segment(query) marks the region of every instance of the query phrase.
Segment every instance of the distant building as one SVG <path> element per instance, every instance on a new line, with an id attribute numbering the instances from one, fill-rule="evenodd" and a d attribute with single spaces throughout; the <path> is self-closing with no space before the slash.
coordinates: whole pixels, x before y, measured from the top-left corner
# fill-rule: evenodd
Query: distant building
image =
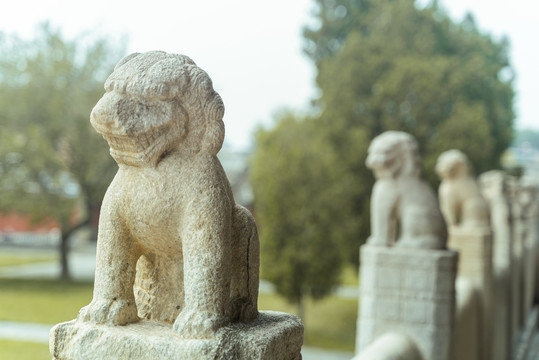
<path id="1" fill-rule="evenodd" d="M 32 246 L 36 245 L 45 246 L 53 246 L 57 244 L 60 238 L 61 231 L 59 225 L 54 219 L 50 219 L 36 223 L 32 222 L 29 216 L 22 214 L 12 212 L 7 214 L 0 214 L 0 244 Z"/>
<path id="2" fill-rule="evenodd" d="M 522 167 L 524 175 L 539 177 L 539 149 L 537 149 L 532 146 L 528 142 L 524 142 L 519 146 L 514 146 L 509 148 L 502 156 L 502 164 L 504 168 L 508 169 L 518 167 Z"/>
<path id="3" fill-rule="evenodd" d="M 251 185 L 249 181 L 249 158 L 252 153 L 245 151 L 238 151 L 225 146 L 218 154 L 218 157 L 222 164 L 231 185 L 234 196 L 236 202 L 252 211 L 253 209 L 254 197 Z"/>

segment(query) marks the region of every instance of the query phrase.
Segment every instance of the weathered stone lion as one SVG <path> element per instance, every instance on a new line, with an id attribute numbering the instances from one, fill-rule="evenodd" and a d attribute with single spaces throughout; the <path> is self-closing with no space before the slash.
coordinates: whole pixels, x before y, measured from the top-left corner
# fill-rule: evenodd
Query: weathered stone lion
<path id="1" fill-rule="evenodd" d="M 404 247 L 439 249 L 445 249 L 447 238 L 446 228 L 439 207 L 437 200 L 431 188 L 420 177 L 420 161 L 417 144 L 414 138 L 405 132 L 388 131 L 373 139 L 369 147 L 366 165 L 374 172 L 376 179 L 371 198 L 371 236 L 368 240 L 367 244 L 382 246 L 393 245 Z M 400 233 L 397 240 L 397 231 L 400 227 Z"/>
<path id="2" fill-rule="evenodd" d="M 456 226 L 468 228 L 489 227 L 490 223 L 488 206 L 475 179 L 470 175 L 467 155 L 458 150 L 454 149 L 443 152 L 438 158 L 435 169 L 442 181 L 439 188 L 439 196 L 441 209 L 448 226 Z"/>
<path id="3" fill-rule="evenodd" d="M 79 312 L 79 321 L 120 325 L 138 321 L 138 317 L 173 322 L 173 330 L 184 338 L 206 338 L 215 336 L 216 330 L 232 321 L 247 321 L 257 317 L 259 249 L 257 229 L 253 218 L 247 210 L 235 204 L 229 182 L 216 155 L 222 145 L 224 137 L 224 106 L 220 96 L 214 91 L 210 77 L 187 56 L 154 51 L 142 54 L 132 54 L 120 61 L 105 83 L 106 92 L 91 112 L 91 124 L 110 144 L 110 153 L 119 165 L 119 169 L 104 198 L 99 225 L 96 274 L 93 301 Z"/>

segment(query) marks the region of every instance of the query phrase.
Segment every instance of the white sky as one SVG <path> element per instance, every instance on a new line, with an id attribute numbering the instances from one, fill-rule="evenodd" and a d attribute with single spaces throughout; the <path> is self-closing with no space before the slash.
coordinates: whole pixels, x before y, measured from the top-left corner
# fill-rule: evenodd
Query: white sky
<path id="1" fill-rule="evenodd" d="M 155 50 L 182 53 L 189 56 L 201 67 L 208 72 L 225 103 L 226 142 L 235 147 L 243 148 L 253 143 L 252 135 L 257 126 L 271 124 L 276 111 L 285 108 L 304 110 L 315 93 L 314 82 L 315 71 L 310 61 L 302 53 L 302 28 L 309 20 L 314 1 L 310 0 L 191 0 L 185 1 L 155 0 L 149 1 L 129 0 L 89 0 L 85 1 L 63 0 L 18 0 L 3 4 L 0 14 L 0 31 L 18 34 L 25 37 L 32 36 L 37 23 L 48 19 L 53 26 L 60 26 L 67 38 L 88 30 L 93 30 L 116 39 L 124 34 L 128 36 L 128 52 Z M 511 59 L 517 74 L 516 85 L 517 95 L 515 104 L 517 126 L 539 128 L 539 108 L 535 101 L 539 94 L 539 0 L 442 0 L 443 5 L 455 19 L 460 20 L 468 9 L 474 14 L 480 28 L 496 36 L 507 34 L 511 41 Z"/>

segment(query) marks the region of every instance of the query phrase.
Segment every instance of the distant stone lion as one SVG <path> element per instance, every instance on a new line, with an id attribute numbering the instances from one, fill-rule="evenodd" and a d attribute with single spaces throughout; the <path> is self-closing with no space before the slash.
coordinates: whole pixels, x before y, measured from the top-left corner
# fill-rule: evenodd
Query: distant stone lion
<path id="1" fill-rule="evenodd" d="M 407 133 L 394 131 L 387 131 L 373 139 L 369 147 L 366 163 L 367 167 L 373 170 L 376 179 L 371 198 L 371 235 L 367 242 L 371 245 L 439 249 L 445 249 L 447 238 L 445 223 L 442 217 L 437 200 L 431 188 L 420 177 L 420 162 L 417 143 L 413 137 Z M 397 233 L 400 228 L 400 234 Z"/>
<path id="2" fill-rule="evenodd" d="M 471 227 L 486 227 L 490 226 L 489 213 L 488 205 L 483 197 L 480 189 L 476 181 L 470 174 L 467 155 L 458 150 L 454 149 L 443 152 L 438 158 L 435 169 L 442 181 L 439 188 L 439 196 L 442 213 L 448 226 Z"/>
<path id="3" fill-rule="evenodd" d="M 110 144 L 110 153 L 119 165 L 119 169 L 104 198 L 99 224 L 96 274 L 93 301 L 79 312 L 79 321 L 120 325 L 138 321 L 139 317 L 174 322 L 173 328 L 180 336 L 188 338 L 206 338 L 214 336 L 217 330 L 231 321 L 248 321 L 257 317 L 259 249 L 257 229 L 253 217 L 246 209 L 236 204 L 226 175 L 216 155 L 222 145 L 224 137 L 224 106 L 220 96 L 214 91 L 210 77 L 186 56 L 155 51 L 141 54 L 132 54 L 120 61 L 105 83 L 106 92 L 91 113 L 91 124 Z"/>

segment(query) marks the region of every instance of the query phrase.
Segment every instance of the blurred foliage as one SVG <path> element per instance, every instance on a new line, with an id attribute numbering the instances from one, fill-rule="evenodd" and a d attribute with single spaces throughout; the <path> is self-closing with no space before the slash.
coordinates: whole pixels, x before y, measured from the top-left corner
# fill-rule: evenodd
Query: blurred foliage
<path id="1" fill-rule="evenodd" d="M 425 176 L 434 187 L 439 182 L 434 172 L 435 161 L 441 152 L 456 147 L 468 155 L 477 173 L 499 167 L 500 156 L 510 143 L 512 135 L 513 109 L 512 71 L 508 59 L 508 40 L 497 41 L 477 30 L 472 16 L 468 15 L 462 23 L 454 23 L 434 1 L 425 8 L 418 8 L 413 0 L 314 0 L 318 6 L 314 25 L 305 29 L 305 50 L 318 69 L 316 82 L 321 94 L 313 103 L 312 116 L 305 118 L 288 114 L 280 117 L 275 128 L 258 132 L 252 168 L 252 180 L 255 196 L 255 209 L 261 230 L 263 276 L 277 285 L 277 290 L 291 301 L 296 301 L 306 294 L 325 295 L 337 282 L 342 260 L 358 265 L 358 248 L 369 236 L 370 194 L 374 180 L 364 163 L 369 143 L 377 135 L 388 130 L 405 131 L 415 136 L 419 144 Z"/>
<path id="2" fill-rule="evenodd" d="M 317 83 L 322 95 L 316 101 L 320 114 L 314 121 L 346 171 L 332 186 L 344 188 L 354 185 L 339 202 L 353 208 L 352 225 L 340 222 L 334 226 L 352 230 L 345 237 L 352 262 L 358 262 L 357 248 L 369 235 L 369 197 L 373 182 L 373 176 L 364 165 L 368 145 L 375 136 L 387 130 L 405 131 L 415 136 L 420 146 L 425 176 L 434 187 L 438 181 L 434 171 L 435 162 L 441 152 L 456 147 L 468 155 L 477 173 L 500 167 L 500 156 L 510 143 L 512 135 L 513 107 L 512 69 L 509 65 L 507 40 L 494 41 L 490 36 L 480 33 L 469 14 L 462 23 L 456 24 L 435 3 L 420 10 L 412 0 L 317 0 L 319 27 L 305 29 L 306 49 L 318 68 Z"/>
<path id="3" fill-rule="evenodd" d="M 63 246 L 72 232 L 82 226 L 90 223 L 91 217 L 99 208 L 103 195 L 117 168 L 116 164 L 108 154 L 108 144 L 90 127 L 89 116 L 92 108 L 104 92 L 103 83 L 115 64 L 124 54 L 124 46 L 111 43 L 104 38 L 80 36 L 72 40 L 63 39 L 61 31 L 43 23 L 39 28 L 34 39 L 26 40 L 17 37 L 0 34 L 0 211 L 5 212 L 15 211 L 28 214 L 36 221 L 48 218 L 57 220 L 61 226 Z M 67 261 L 63 267 L 62 275 L 67 277 Z"/>
<path id="4" fill-rule="evenodd" d="M 300 119 L 289 112 L 282 117 L 277 127 L 270 131 L 260 130 L 257 134 L 257 146 L 251 169 L 251 181 L 253 185 L 255 200 L 255 210 L 261 233 L 261 249 L 262 277 L 274 283 L 278 292 L 286 297 L 289 301 L 297 304 L 301 310 L 302 302 L 305 296 L 311 296 L 316 299 L 327 295 L 338 282 L 341 270 L 343 248 L 340 242 L 344 232 L 338 227 L 336 217 L 347 216 L 349 212 L 333 199 L 342 197 L 344 189 L 332 186 L 338 175 L 336 168 L 339 163 L 334 154 L 320 137 L 312 121 L 308 119 Z"/>

